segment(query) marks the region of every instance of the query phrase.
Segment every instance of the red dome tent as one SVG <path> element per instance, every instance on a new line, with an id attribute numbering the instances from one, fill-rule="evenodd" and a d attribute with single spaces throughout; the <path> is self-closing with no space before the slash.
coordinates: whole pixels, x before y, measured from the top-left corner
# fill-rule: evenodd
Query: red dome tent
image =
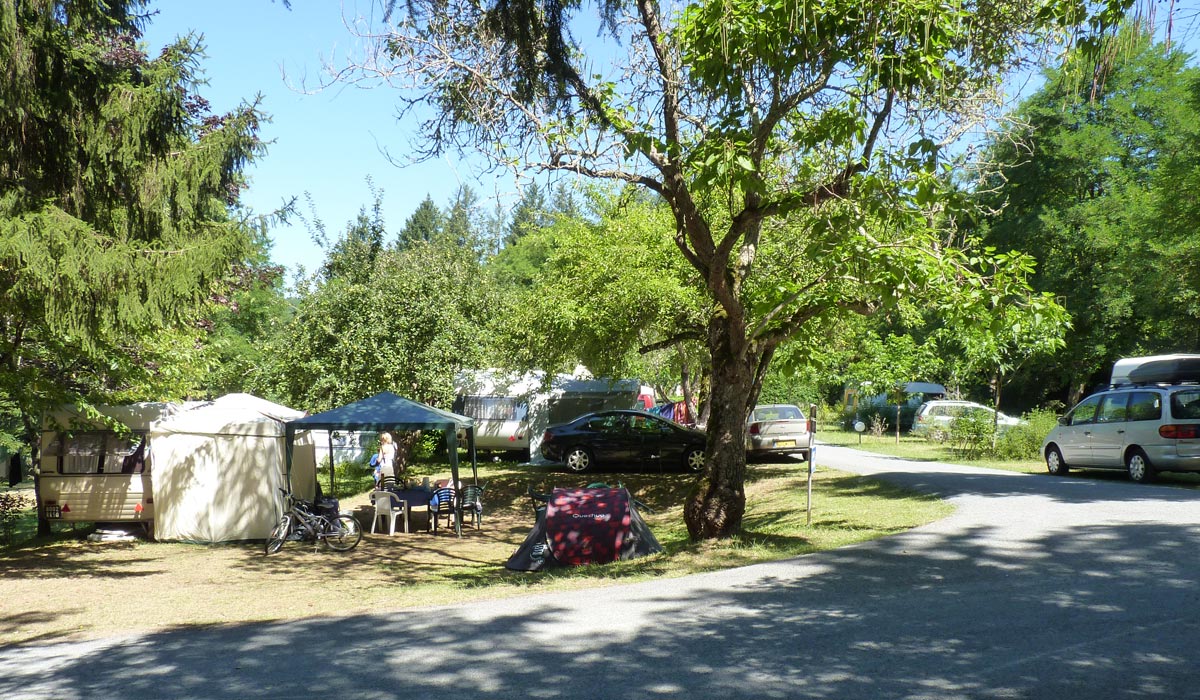
<path id="1" fill-rule="evenodd" d="M 636 510 L 635 502 L 626 488 L 607 488 L 553 489 L 544 508 L 538 508 L 535 525 L 523 543 L 507 562 L 506 567 L 513 570 L 534 571 L 554 566 L 609 562 L 632 559 L 662 551 L 661 546 Z"/>

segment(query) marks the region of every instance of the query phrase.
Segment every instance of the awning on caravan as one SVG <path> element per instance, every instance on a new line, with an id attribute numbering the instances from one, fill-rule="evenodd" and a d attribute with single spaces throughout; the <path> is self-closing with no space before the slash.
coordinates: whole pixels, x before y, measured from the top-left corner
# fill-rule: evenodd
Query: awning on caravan
<path id="1" fill-rule="evenodd" d="M 458 443 L 457 431 L 463 429 L 466 434 L 474 484 L 478 482 L 473 419 L 413 401 L 390 392 L 382 392 L 374 396 L 314 415 L 287 422 L 287 461 L 290 475 L 293 445 L 297 432 L 313 430 L 344 430 L 377 432 L 388 431 L 440 430 L 445 431 L 453 483 L 459 483 Z M 456 530 L 461 536 L 461 512 L 456 519 Z"/>

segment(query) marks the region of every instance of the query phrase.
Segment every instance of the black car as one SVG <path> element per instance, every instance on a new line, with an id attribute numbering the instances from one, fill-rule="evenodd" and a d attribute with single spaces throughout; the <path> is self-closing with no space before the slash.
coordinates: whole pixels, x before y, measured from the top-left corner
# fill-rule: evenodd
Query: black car
<path id="1" fill-rule="evenodd" d="M 650 465 L 660 469 L 686 469 L 698 471 L 704 467 L 705 432 L 690 429 L 655 415 L 635 410 L 610 410 L 583 415 L 568 423 L 549 427 L 543 434 L 540 450 L 548 461 L 563 463 L 574 472 L 585 472 L 599 465 L 620 463 Z"/>

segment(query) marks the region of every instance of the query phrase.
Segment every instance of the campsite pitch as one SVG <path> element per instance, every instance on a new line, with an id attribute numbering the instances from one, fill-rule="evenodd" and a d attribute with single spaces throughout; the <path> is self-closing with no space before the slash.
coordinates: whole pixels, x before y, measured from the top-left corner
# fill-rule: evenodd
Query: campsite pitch
<path id="1" fill-rule="evenodd" d="M 573 475 L 504 463 L 480 465 L 480 480 L 487 483 L 482 528 L 464 528 L 461 540 L 450 531 L 366 535 L 359 547 L 344 554 L 289 541 L 278 555 L 262 556 L 262 543 L 224 545 L 86 540 L 90 530 L 57 530 L 52 539 L 28 541 L 0 550 L 0 574 L 7 585 L 0 601 L 0 645 L 95 637 L 121 632 L 353 614 L 503 597 L 557 588 L 610 585 L 652 577 L 675 576 L 790 557 L 901 531 L 948 515 L 950 507 L 932 498 L 914 495 L 866 478 L 820 469 L 816 475 L 812 527 L 805 527 L 805 464 L 799 461 L 751 465 L 747 481 L 747 509 L 742 536 L 718 543 L 688 544 L 681 516 L 682 502 L 694 477 L 684 474 Z M 663 553 L 631 561 L 531 573 L 507 571 L 503 565 L 528 535 L 534 520 L 527 488 L 546 491 L 555 486 L 577 486 L 606 477 L 620 482 L 646 507 L 640 512 L 665 549 Z M 341 499 L 343 511 L 367 505 L 367 494 Z"/>

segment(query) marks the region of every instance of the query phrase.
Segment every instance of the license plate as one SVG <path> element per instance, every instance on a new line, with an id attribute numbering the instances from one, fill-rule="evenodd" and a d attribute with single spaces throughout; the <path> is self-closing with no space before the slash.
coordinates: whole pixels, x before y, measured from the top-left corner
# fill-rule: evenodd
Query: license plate
<path id="1" fill-rule="evenodd" d="M 780 441 L 776 441 L 775 446 L 778 447 L 792 447 L 796 446 L 796 440 L 782 440 Z"/>

